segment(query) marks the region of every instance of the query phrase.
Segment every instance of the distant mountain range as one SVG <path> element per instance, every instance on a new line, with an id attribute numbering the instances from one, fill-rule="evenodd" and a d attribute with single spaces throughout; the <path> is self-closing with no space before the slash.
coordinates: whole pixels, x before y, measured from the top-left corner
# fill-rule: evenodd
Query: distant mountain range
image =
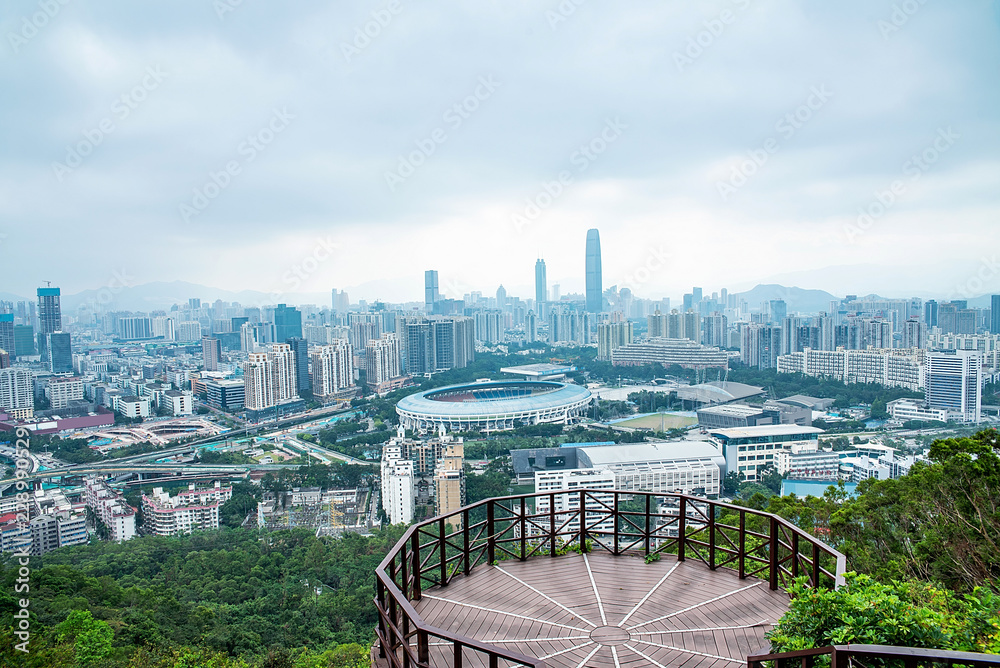
<path id="1" fill-rule="evenodd" d="M 737 294 L 748 303 L 751 310 L 760 310 L 762 304 L 771 300 L 785 300 L 788 314 L 796 313 L 811 314 L 830 310 L 831 301 L 840 299 L 834 295 L 823 290 L 805 289 L 774 284 L 759 284 L 750 290 Z"/>

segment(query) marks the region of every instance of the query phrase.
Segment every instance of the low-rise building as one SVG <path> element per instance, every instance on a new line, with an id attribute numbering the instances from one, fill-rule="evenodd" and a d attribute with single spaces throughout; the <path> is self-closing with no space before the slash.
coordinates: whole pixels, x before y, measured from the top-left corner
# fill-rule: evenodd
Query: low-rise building
<path id="1" fill-rule="evenodd" d="M 219 528 L 219 508 L 232 497 L 232 487 L 222 487 L 220 482 L 216 481 L 213 487 L 199 490 L 192 482 L 187 490 L 172 496 L 161 488 L 154 488 L 152 494 L 142 496 L 145 526 L 158 535 L 167 536 L 199 530 Z"/>
<path id="2" fill-rule="evenodd" d="M 186 392 L 175 390 L 168 390 L 163 393 L 161 403 L 171 415 L 178 416 L 192 415 L 193 411 L 193 396 L 190 392 Z"/>
<path id="3" fill-rule="evenodd" d="M 112 541 L 123 542 L 130 539 L 136 535 L 135 518 L 135 511 L 124 499 L 119 493 L 110 488 L 104 480 L 96 477 L 89 477 L 84 481 L 86 504 L 104 524 L 108 529 Z"/>
<path id="4" fill-rule="evenodd" d="M 771 425 L 765 426 L 710 430 L 709 434 L 711 439 L 718 444 L 725 459 L 727 472 L 736 472 L 743 473 L 747 481 L 758 481 L 758 470 L 768 465 L 778 466 L 775 460 L 776 455 L 783 451 L 795 454 L 818 450 L 818 436 L 824 431 L 818 428 L 793 425 Z"/>

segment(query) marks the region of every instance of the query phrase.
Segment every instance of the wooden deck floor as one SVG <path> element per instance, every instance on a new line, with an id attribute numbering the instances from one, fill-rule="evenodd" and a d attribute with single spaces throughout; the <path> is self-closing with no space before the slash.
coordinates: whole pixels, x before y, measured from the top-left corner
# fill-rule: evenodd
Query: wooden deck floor
<path id="1" fill-rule="evenodd" d="M 764 635 L 788 608 L 788 595 L 770 590 L 766 582 L 749 578 L 742 580 L 730 570 L 711 571 L 699 561 L 677 562 L 671 555 L 649 565 L 640 558 L 597 552 L 583 556 L 578 554 L 502 562 L 497 566 L 479 566 L 467 577 L 458 577 L 447 586 L 426 590 L 415 608 L 428 624 L 525 654 L 544 658 L 549 665 L 578 668 L 637 666 L 733 668 L 745 662 L 745 656 L 767 645 Z M 436 666 L 451 665 L 450 647 L 432 642 L 431 663 Z M 466 652 L 464 665 L 482 665 L 482 657 Z"/>

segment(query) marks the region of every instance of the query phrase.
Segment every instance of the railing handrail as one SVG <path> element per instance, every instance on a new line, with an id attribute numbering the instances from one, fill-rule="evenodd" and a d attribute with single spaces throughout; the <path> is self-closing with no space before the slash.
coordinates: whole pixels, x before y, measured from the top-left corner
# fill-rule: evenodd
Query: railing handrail
<path id="1" fill-rule="evenodd" d="M 421 579 L 425 573 L 419 554 L 421 531 L 435 525 L 441 527 L 439 537 L 427 536 L 441 553 L 441 576 L 444 583 L 447 562 L 446 545 L 457 548 L 443 533 L 449 519 L 458 517 L 462 520 L 465 542 L 466 573 L 469 569 L 469 527 L 467 523 L 472 511 L 484 508 L 488 510 L 488 519 L 477 522 L 474 526 L 486 525 L 485 534 L 479 534 L 478 538 L 485 538 L 488 546 L 486 554 L 488 559 L 492 559 L 494 546 L 518 539 L 512 538 L 495 539 L 511 530 L 509 525 L 501 531 L 497 530 L 495 523 L 523 522 L 529 517 L 533 519 L 556 515 L 580 518 L 580 529 L 570 540 L 588 540 L 587 513 L 605 514 L 615 520 L 615 553 L 618 554 L 619 519 L 624 516 L 647 515 L 647 525 L 644 551 L 649 552 L 650 533 L 648 523 L 649 517 L 678 518 L 678 559 L 684 560 L 684 546 L 686 542 L 705 547 L 707 543 L 680 535 L 685 528 L 685 519 L 693 504 L 707 504 L 710 510 L 703 515 L 711 527 L 709 533 L 711 558 L 710 568 L 715 569 L 714 551 L 719 548 L 725 553 L 727 548 L 715 546 L 715 526 L 714 520 L 716 507 L 740 513 L 740 527 L 723 527 L 737 530 L 743 535 L 768 538 L 745 527 L 742 518 L 747 514 L 767 519 L 771 526 L 769 542 L 770 560 L 763 567 L 746 573 L 752 575 L 768 568 L 772 590 L 777 588 L 778 572 L 788 557 L 778 561 L 777 548 L 788 545 L 781 543 L 779 526 L 790 532 L 793 552 L 792 557 L 793 574 L 797 571 L 799 564 L 798 546 L 800 537 L 813 546 L 813 570 L 815 576 L 821 573 L 833 578 L 835 588 L 843 582 L 843 574 L 846 569 L 846 558 L 837 550 L 786 520 L 772 513 L 686 494 L 582 488 L 571 490 L 557 490 L 490 498 L 465 506 L 449 513 L 424 520 L 409 527 L 376 568 L 376 579 L 390 603 L 398 608 L 406 624 L 402 633 L 392 625 L 396 635 L 405 640 L 403 666 L 414 663 L 404 655 L 409 651 L 408 638 L 415 634 L 423 638 L 423 650 L 426 654 L 426 636 L 434 636 L 454 644 L 458 654 L 463 646 L 487 653 L 493 666 L 497 658 L 537 668 L 545 668 L 545 660 L 527 656 L 466 637 L 428 624 L 410 603 L 410 580 L 414 585 L 414 600 L 420 599 Z M 547 513 L 527 513 L 524 503 L 527 499 L 550 498 L 579 495 L 580 507 L 555 511 L 553 506 Z M 722 564 L 732 563 L 738 556 L 740 565 L 740 577 L 744 577 L 743 558 L 761 564 L 760 555 L 751 555 L 752 549 L 747 549 L 741 537 L 739 546 L 733 545 L 730 554 L 735 555 Z M 646 512 L 618 509 L 617 497 L 624 496 L 647 497 Z M 678 503 L 678 515 L 649 511 L 649 502 L 652 498 L 661 499 L 676 499 Z M 615 495 L 616 505 L 611 509 L 602 500 L 600 509 L 586 507 L 585 501 L 588 496 L 600 495 L 596 499 L 606 498 L 610 494 Z M 834 572 L 825 571 L 817 564 L 820 550 L 836 561 Z M 396 585 L 395 576 L 386 572 L 391 567 L 394 574 L 396 560 L 402 553 L 407 555 L 399 561 L 400 572 L 403 576 L 402 585 L 406 593 Z M 555 554 L 555 541 L 561 533 L 561 528 L 533 537 L 552 541 L 552 554 Z M 494 519 L 493 509 L 498 505 L 510 504 L 504 507 L 513 516 Z M 389 614 L 376 596 L 375 602 L 380 614 L 380 621 Z M 632 549 L 642 538 L 623 549 Z M 516 508 L 513 502 L 521 501 L 521 508 Z M 642 533 L 625 532 L 631 537 Z M 416 568 L 406 562 L 412 558 Z M 818 577 L 814 578 L 814 585 L 819 586 Z M 790 575 L 786 565 L 783 574 Z M 519 540 L 524 543 L 526 538 L 523 534 Z M 680 510 L 684 511 L 685 518 L 681 518 Z M 520 558 L 526 558 L 523 550 Z M 484 549 L 481 544 L 476 550 Z M 406 630 L 409 625 L 413 631 Z"/>
<path id="2" fill-rule="evenodd" d="M 767 661 L 781 661 L 821 655 L 831 655 L 833 668 L 846 664 L 847 659 L 854 656 L 859 656 L 902 659 L 910 666 L 925 661 L 936 663 L 959 664 L 986 667 L 1000 666 L 1000 655 L 962 651 L 938 649 L 864 644 L 847 644 L 777 653 L 758 653 L 747 657 L 747 668 L 755 668 Z M 808 665 L 803 661 L 802 666 Z"/>

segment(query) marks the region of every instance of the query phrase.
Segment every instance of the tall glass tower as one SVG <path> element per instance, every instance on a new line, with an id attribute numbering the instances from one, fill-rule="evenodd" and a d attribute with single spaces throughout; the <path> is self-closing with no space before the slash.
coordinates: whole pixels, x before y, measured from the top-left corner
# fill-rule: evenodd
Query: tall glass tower
<path id="1" fill-rule="evenodd" d="M 603 309 L 603 290 L 601 253 L 599 232 L 596 228 L 587 231 L 586 252 L 586 311 L 599 314 Z"/>
<path id="2" fill-rule="evenodd" d="M 536 261 L 535 270 L 535 301 L 536 305 L 535 310 L 536 314 L 541 314 L 542 305 L 547 302 L 547 289 L 546 266 L 544 260 L 540 258 Z"/>

